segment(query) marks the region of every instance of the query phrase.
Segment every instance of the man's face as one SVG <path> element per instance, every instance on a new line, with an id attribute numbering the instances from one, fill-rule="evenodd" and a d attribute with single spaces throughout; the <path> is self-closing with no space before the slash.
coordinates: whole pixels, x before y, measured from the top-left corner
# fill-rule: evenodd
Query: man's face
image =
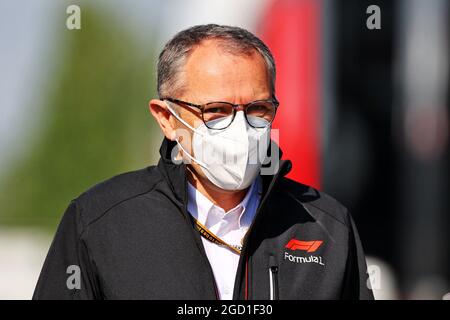
<path id="1" fill-rule="evenodd" d="M 180 95 L 173 98 L 197 104 L 202 104 L 215 101 L 223 101 L 238 104 L 243 104 L 258 100 L 269 99 L 271 95 L 270 84 L 264 59 L 257 51 L 249 55 L 235 55 L 227 53 L 217 45 L 217 41 L 211 40 L 204 42 L 193 51 L 188 59 L 184 68 L 183 80 L 185 84 L 185 91 Z M 195 128 L 202 124 L 201 114 L 198 109 L 180 105 L 177 109 L 181 118 Z M 179 121 L 174 120 L 173 123 L 178 133 L 182 132 L 180 142 L 186 150 L 192 154 L 191 141 L 193 133 Z M 198 164 L 192 161 L 189 169 L 195 172 L 198 177 L 203 177 L 203 181 L 207 183 L 207 180 Z M 216 188 L 212 183 L 210 187 Z"/>

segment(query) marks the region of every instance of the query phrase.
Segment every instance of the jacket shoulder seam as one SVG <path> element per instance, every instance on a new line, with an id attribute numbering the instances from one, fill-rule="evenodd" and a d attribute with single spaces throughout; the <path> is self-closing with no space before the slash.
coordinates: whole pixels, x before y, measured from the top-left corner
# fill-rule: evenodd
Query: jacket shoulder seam
<path id="1" fill-rule="evenodd" d="M 89 227 L 100 220 L 105 216 L 115 207 L 125 202 L 143 195 L 151 192 L 164 180 L 160 179 L 159 179 L 152 187 L 142 192 L 140 192 L 131 196 L 121 200 L 115 203 L 105 210 L 97 217 L 90 221 L 86 223 L 86 226 L 84 227 L 82 232 L 80 233 L 80 237 L 82 236 Z M 80 214 L 81 218 L 82 214 Z"/>
<path id="2" fill-rule="evenodd" d="M 332 214 L 329 212 L 312 203 L 308 203 L 308 204 L 317 209 L 321 211 L 327 215 L 328 216 L 335 220 L 346 227 L 349 231 L 350 229 L 349 225 L 344 222 L 340 220 Z M 344 211 L 347 213 L 347 210 Z"/>

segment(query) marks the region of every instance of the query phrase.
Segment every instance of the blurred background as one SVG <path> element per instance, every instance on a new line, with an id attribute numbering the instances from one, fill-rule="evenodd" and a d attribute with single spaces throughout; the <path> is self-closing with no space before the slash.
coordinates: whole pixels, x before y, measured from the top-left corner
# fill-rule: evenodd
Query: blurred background
<path id="1" fill-rule="evenodd" d="M 147 108 L 148 101 L 156 96 L 155 79 L 156 58 L 165 42 L 179 30 L 196 24 L 213 23 L 236 25 L 246 28 L 260 36 L 273 51 L 278 68 L 277 95 L 281 105 L 274 127 L 279 129 L 279 141 L 285 157 L 295 164 L 289 177 L 325 191 L 343 203 L 355 218 L 367 257 L 375 297 L 381 299 L 442 299 L 450 290 L 449 147 L 449 74 L 450 4 L 445 0 L 391 0 L 387 1 L 345 0 L 169 0 L 113 0 L 67 1 L 1 0 L 0 5 L 0 299 L 30 299 L 42 264 L 61 216 L 70 201 L 91 186 L 116 174 L 141 168 L 156 163 L 162 137 Z M 81 29 L 68 29 L 66 23 L 71 14 L 65 11 L 70 4 L 80 6 Z"/>

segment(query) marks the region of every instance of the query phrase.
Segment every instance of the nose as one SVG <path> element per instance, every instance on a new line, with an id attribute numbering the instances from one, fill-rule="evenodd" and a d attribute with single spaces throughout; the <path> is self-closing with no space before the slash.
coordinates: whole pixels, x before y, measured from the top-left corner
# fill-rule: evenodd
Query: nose
<path id="1" fill-rule="evenodd" d="M 244 111 L 244 105 L 242 104 L 237 104 L 239 105 L 235 105 L 235 107 L 234 107 L 236 112 L 239 111 Z"/>
<path id="2" fill-rule="evenodd" d="M 236 109 L 236 112 L 235 117 L 233 121 L 234 122 L 241 124 L 245 127 L 247 127 L 248 123 L 246 120 L 246 117 L 243 109 L 239 110 L 240 109 Z"/>

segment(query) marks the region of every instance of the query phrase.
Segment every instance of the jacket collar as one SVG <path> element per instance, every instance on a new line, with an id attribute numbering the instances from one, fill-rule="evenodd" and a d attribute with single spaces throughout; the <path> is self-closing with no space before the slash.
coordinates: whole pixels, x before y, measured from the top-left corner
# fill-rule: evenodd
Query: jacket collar
<path id="1" fill-rule="evenodd" d="M 171 141 L 164 137 L 163 141 L 160 147 L 160 159 L 158 165 L 158 167 L 168 184 L 176 200 L 181 206 L 185 206 L 187 202 L 187 188 L 186 169 L 186 165 L 183 163 L 179 164 L 175 163 L 172 159 L 171 153 L 173 149 L 176 145 L 176 141 Z"/>
<path id="2" fill-rule="evenodd" d="M 159 159 L 158 167 L 168 184 L 173 194 L 176 201 L 180 207 L 186 209 L 187 201 L 187 190 L 186 167 L 185 163 L 178 164 L 173 162 L 171 152 L 176 145 L 176 141 L 171 141 L 164 137 L 163 141 L 160 148 L 160 161 Z M 278 181 L 291 170 L 292 165 L 290 160 L 281 160 L 282 155 L 282 151 L 274 141 L 271 141 L 271 147 L 268 151 L 268 156 L 271 149 L 276 148 L 279 155 L 278 159 L 271 159 L 278 162 L 278 170 L 272 175 L 261 175 L 263 183 L 263 191 L 261 203 L 266 200 Z M 262 167 L 267 167 L 273 165 L 271 162 Z"/>

